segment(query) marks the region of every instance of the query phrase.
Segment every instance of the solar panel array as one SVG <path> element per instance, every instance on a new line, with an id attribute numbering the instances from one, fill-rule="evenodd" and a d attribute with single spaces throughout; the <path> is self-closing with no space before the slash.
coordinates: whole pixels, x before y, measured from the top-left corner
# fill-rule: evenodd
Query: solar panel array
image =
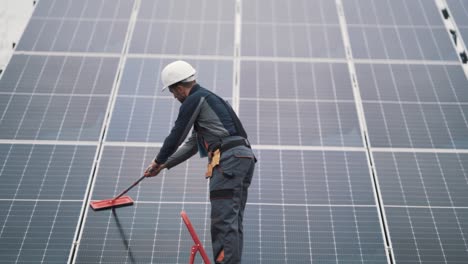
<path id="1" fill-rule="evenodd" d="M 258 160 L 245 215 L 244 263 L 467 263 L 468 256 L 468 82 L 435 0 L 316 0 L 310 1 L 258 0 L 192 1 L 114 0 L 84 1 L 40 0 L 16 50 L 0 81 L 0 263 L 187 263 L 192 242 L 179 214 L 182 209 L 187 212 L 207 250 L 211 253 L 208 184 L 203 175 L 207 161 L 195 157 L 155 178 L 147 179 L 129 193 L 137 203 L 130 207 L 94 212 L 88 206 L 89 201 L 112 198 L 134 182 L 157 153 L 177 116 L 179 104 L 169 93 L 160 91 L 159 72 L 169 61 L 185 59 L 198 69 L 198 82 L 230 101 L 243 121 Z M 466 43 L 466 4 L 460 0 L 446 0 Z"/>

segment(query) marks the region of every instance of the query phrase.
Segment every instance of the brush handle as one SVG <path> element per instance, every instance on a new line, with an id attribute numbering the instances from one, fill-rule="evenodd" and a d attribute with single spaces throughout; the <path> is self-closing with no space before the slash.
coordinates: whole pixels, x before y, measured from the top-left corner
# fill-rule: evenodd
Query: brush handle
<path id="1" fill-rule="evenodd" d="M 144 175 L 140 178 L 129 187 L 113 199 L 114 200 L 115 200 L 127 193 L 127 192 L 135 186 L 145 178 L 147 177 L 145 176 Z"/>

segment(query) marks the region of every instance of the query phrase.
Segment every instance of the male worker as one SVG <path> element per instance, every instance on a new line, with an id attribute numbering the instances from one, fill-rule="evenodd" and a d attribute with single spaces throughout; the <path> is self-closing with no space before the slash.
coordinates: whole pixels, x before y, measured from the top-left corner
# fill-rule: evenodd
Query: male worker
<path id="1" fill-rule="evenodd" d="M 216 263 L 241 263 L 243 243 L 243 216 L 247 198 L 247 194 L 254 170 L 256 160 L 248 142 L 246 133 L 239 119 L 228 103 L 212 92 L 200 86 L 195 80 L 196 70 L 188 63 L 184 61 L 174 61 L 166 66 L 162 71 L 161 76 L 164 87 L 168 89 L 181 104 L 178 116 L 174 126 L 165 141 L 156 158 L 145 171 L 145 176 L 149 177 L 156 176 L 164 168 L 170 169 L 199 152 L 202 157 L 208 156 L 208 168 L 205 176 L 210 179 L 211 223 L 211 231 L 213 254 Z M 188 140 L 178 149 L 187 136 L 193 126 L 192 133 Z"/>

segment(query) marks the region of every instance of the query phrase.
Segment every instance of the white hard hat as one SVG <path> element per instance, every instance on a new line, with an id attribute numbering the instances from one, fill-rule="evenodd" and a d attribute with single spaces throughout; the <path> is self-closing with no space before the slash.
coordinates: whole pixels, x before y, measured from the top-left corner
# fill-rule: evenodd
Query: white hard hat
<path id="1" fill-rule="evenodd" d="M 187 82 L 195 80 L 195 76 L 196 70 L 188 63 L 182 60 L 178 60 L 171 63 L 165 66 L 161 73 L 161 77 L 163 84 L 163 91 L 171 85 L 182 81 Z"/>

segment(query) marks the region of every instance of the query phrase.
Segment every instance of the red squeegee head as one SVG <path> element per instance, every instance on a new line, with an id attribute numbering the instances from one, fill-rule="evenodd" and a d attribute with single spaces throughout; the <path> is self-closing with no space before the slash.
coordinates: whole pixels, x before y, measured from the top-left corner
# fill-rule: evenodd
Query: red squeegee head
<path id="1" fill-rule="evenodd" d="M 90 205 L 92 209 L 96 211 L 98 210 L 102 210 L 115 207 L 119 207 L 133 205 L 134 201 L 133 200 L 130 196 L 122 196 L 122 197 L 104 200 L 90 202 Z"/>
<path id="2" fill-rule="evenodd" d="M 125 194 L 131 189 L 135 186 L 147 176 L 142 175 L 144 176 L 141 177 L 129 187 L 117 196 L 115 198 L 97 201 L 93 201 L 89 203 L 92 209 L 96 211 L 105 209 L 119 207 L 133 205 L 134 202 L 131 197 L 127 196 L 122 196 Z"/>

